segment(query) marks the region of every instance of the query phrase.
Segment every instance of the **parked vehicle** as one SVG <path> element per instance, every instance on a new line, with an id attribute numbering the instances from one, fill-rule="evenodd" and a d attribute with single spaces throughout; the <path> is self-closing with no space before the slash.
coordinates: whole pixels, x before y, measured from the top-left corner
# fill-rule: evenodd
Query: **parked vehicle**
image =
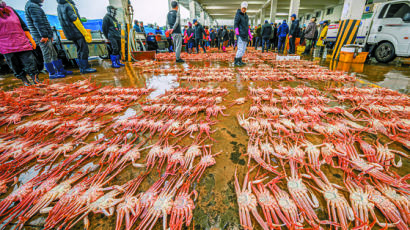
<path id="1" fill-rule="evenodd" d="M 410 0 L 396 0 L 383 3 L 378 3 L 374 4 L 373 13 L 371 17 L 362 20 L 357 36 L 356 43 L 360 45 L 380 62 L 387 63 L 391 61 L 396 57 L 410 57 Z M 338 24 L 333 24 L 329 26 L 326 42 L 334 42 L 336 39 L 339 26 Z"/>

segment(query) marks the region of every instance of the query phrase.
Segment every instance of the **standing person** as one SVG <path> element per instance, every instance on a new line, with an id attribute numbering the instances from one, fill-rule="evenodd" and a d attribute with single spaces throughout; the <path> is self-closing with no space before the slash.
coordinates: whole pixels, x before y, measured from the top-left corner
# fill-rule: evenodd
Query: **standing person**
<path id="1" fill-rule="evenodd" d="M 274 34 L 273 37 L 274 37 L 273 39 L 273 43 L 272 48 L 274 52 L 277 49 L 278 45 L 278 27 L 277 23 L 274 23 L 273 34 Z"/>
<path id="2" fill-rule="evenodd" d="M 269 49 L 272 49 L 273 51 L 274 47 L 274 25 L 272 22 L 271 25 L 272 31 L 271 36 L 269 40 Z"/>
<path id="3" fill-rule="evenodd" d="M 203 39 L 202 39 L 205 34 L 206 36 L 203 26 L 196 20 L 198 19 L 194 19 L 193 22 L 195 26 L 194 32 L 195 42 L 196 50 L 198 54 L 199 52 L 199 46 L 201 46 L 204 52 L 205 54 L 206 52 L 206 50 L 203 43 Z"/>
<path id="4" fill-rule="evenodd" d="M 270 44 L 270 39 L 272 35 L 272 28 L 268 21 L 269 20 L 265 20 L 265 24 L 263 26 L 261 30 L 262 44 L 262 53 L 264 53 L 264 50 L 266 46 L 266 50 L 268 53 Z"/>
<path id="5" fill-rule="evenodd" d="M 49 74 L 49 79 L 64 78 L 68 74 L 73 74 L 73 71 L 65 71 L 61 60 L 58 59 L 58 55 L 52 43 L 53 36 L 53 32 L 49 22 L 42 8 L 42 4 L 45 0 L 28 0 L 25 6 L 25 14 L 28 27 L 35 41 L 39 45 L 43 55 L 44 63 L 45 67 Z"/>
<path id="6" fill-rule="evenodd" d="M 26 87 L 31 84 L 26 76 L 28 74 L 32 79 L 35 84 L 40 82 L 38 77 L 39 73 L 33 51 L 36 47 L 36 44 L 31 35 L 27 26 L 14 9 L 6 5 L 6 3 L 0 0 L 0 53 L 3 54 L 9 67 L 13 72 L 16 78 L 20 79 Z"/>
<path id="7" fill-rule="evenodd" d="M 322 57 L 323 51 L 324 53 L 325 44 L 324 40 L 326 39 L 328 30 L 328 26 L 329 22 L 327 20 L 323 22 L 323 27 L 320 33 L 320 35 L 318 39 L 317 46 L 321 47 L 320 48 L 320 53 Z"/>
<path id="8" fill-rule="evenodd" d="M 134 24 L 133 29 L 134 27 L 135 32 L 140 33 L 141 31 L 141 29 L 140 29 L 138 20 L 134 20 Z"/>
<path id="9" fill-rule="evenodd" d="M 309 55 L 310 53 L 310 51 L 313 45 L 314 36 L 316 31 L 316 18 L 314 17 L 313 16 L 310 20 L 310 22 L 304 32 L 305 36 L 304 36 L 306 40 L 306 46 L 305 51 L 301 54 L 305 55 Z"/>
<path id="10" fill-rule="evenodd" d="M 191 54 L 193 50 L 192 50 L 194 46 L 195 42 L 194 37 L 194 29 L 192 27 L 192 23 L 190 22 L 188 22 L 188 28 L 186 32 L 187 32 L 187 33 L 186 37 L 187 35 L 188 45 L 188 53 L 190 53 Z"/>
<path id="11" fill-rule="evenodd" d="M 285 46 L 286 40 L 286 38 L 289 32 L 289 28 L 286 22 L 286 20 L 284 20 L 282 24 L 280 26 L 278 30 L 278 52 L 283 53 L 283 50 Z"/>
<path id="12" fill-rule="evenodd" d="M 216 45 L 216 34 L 214 30 L 215 29 L 211 29 L 210 37 L 211 41 L 211 47 L 214 47 L 215 49 Z"/>
<path id="13" fill-rule="evenodd" d="M 107 9 L 107 13 L 103 19 L 102 30 L 104 35 L 110 42 L 110 43 L 112 50 L 112 55 L 110 55 L 110 58 L 112 62 L 112 67 L 115 68 L 120 68 L 121 66 L 125 66 L 124 64 L 120 63 L 121 55 L 120 56 L 121 48 L 121 26 L 118 22 L 116 18 L 116 8 L 112 6 L 108 6 Z"/>
<path id="14" fill-rule="evenodd" d="M 295 44 L 296 42 L 296 38 L 298 37 L 300 29 L 299 26 L 299 20 L 295 17 L 297 17 L 296 14 L 292 14 L 291 19 L 292 21 L 289 34 L 289 54 L 295 54 L 296 50 Z"/>
<path id="15" fill-rule="evenodd" d="M 256 38 L 255 43 L 255 50 L 257 50 L 259 44 L 260 46 L 261 44 L 262 37 L 261 34 L 261 30 L 262 28 L 260 24 L 259 24 L 257 28 L 255 30 L 255 35 L 256 37 L 255 40 Z"/>
<path id="16" fill-rule="evenodd" d="M 142 20 L 140 23 L 140 27 L 139 25 L 141 32 L 145 34 L 145 30 Z"/>
<path id="17" fill-rule="evenodd" d="M 249 19 L 247 13 L 246 13 L 248 5 L 248 4 L 245 0 L 241 5 L 241 9 L 238 9 L 234 20 L 234 26 L 238 41 L 238 48 L 235 59 L 235 66 L 241 66 L 245 65 L 245 63 L 241 61 L 244 54 L 245 54 L 249 38 L 252 39 L 252 37 L 248 23 L 249 23 Z"/>
<path id="18" fill-rule="evenodd" d="M 180 17 L 179 6 L 177 1 L 172 1 L 171 4 L 172 10 L 168 12 L 167 19 L 167 25 L 170 30 L 170 34 L 173 36 L 174 40 L 175 49 L 176 61 L 178 63 L 184 63 L 185 61 L 181 59 L 180 54 L 181 54 L 182 44 L 182 37 L 180 21 Z"/>
<path id="19" fill-rule="evenodd" d="M 223 33 L 223 27 L 219 28 L 217 32 L 218 46 L 218 50 L 220 50 L 223 42 L 222 31 Z"/>
<path id="20" fill-rule="evenodd" d="M 224 28 L 222 33 L 223 43 L 222 48 L 223 52 L 226 52 L 226 47 L 228 46 L 229 40 L 229 32 L 227 28 L 227 26 L 222 27 Z"/>
<path id="21" fill-rule="evenodd" d="M 209 49 L 209 44 L 210 46 L 209 41 L 209 34 L 210 36 L 209 30 L 207 26 L 205 26 L 204 31 L 205 29 L 204 41 L 206 49 Z"/>
<path id="22" fill-rule="evenodd" d="M 233 30 L 231 29 L 229 33 L 229 42 L 230 44 L 229 45 L 233 47 L 234 47 L 235 38 L 235 34 Z"/>
<path id="23" fill-rule="evenodd" d="M 80 20 L 80 17 L 77 9 L 73 1 L 74 0 L 57 0 L 58 4 L 58 17 L 63 30 L 65 35 L 67 39 L 73 41 L 73 42 L 77 49 L 77 62 L 79 66 L 81 73 L 85 74 L 92 73 L 96 72 L 96 69 L 90 68 L 88 61 L 89 53 L 88 43 L 92 42 L 91 34 L 88 33 Z"/>
<path id="24" fill-rule="evenodd" d="M 159 26 L 157 26 L 155 31 L 155 35 L 162 35 L 162 31 Z"/>

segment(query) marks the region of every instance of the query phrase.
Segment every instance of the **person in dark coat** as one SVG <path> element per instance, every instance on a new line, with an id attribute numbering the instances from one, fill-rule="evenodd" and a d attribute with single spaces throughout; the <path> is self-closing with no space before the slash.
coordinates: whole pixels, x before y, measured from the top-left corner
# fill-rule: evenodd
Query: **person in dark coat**
<path id="1" fill-rule="evenodd" d="M 229 32 L 226 25 L 225 27 L 224 25 L 222 33 L 223 42 L 223 44 L 222 48 L 223 52 L 226 52 L 226 47 L 228 46 L 229 40 Z"/>
<path id="2" fill-rule="evenodd" d="M 264 50 L 266 46 L 266 50 L 268 53 L 270 44 L 270 39 L 272 35 L 273 31 L 272 32 L 272 27 L 268 22 L 268 20 L 265 20 L 265 24 L 263 26 L 261 30 L 262 44 L 262 53 L 264 53 Z"/>
<path id="3" fill-rule="evenodd" d="M 223 41 L 222 33 L 223 31 L 223 27 L 219 28 L 217 32 L 218 46 L 218 50 L 221 49 Z"/>
<path id="4" fill-rule="evenodd" d="M 203 43 L 203 36 L 207 36 L 206 35 L 205 31 L 203 27 L 197 20 L 198 19 L 194 19 L 193 22 L 195 26 L 194 33 L 195 38 L 195 42 L 197 53 L 199 53 L 199 46 L 201 46 L 204 52 L 205 54 L 206 52 L 206 50 Z"/>
<path id="5" fill-rule="evenodd" d="M 299 20 L 295 17 L 297 17 L 296 14 L 292 14 L 291 19 L 292 21 L 289 33 L 289 54 L 295 54 L 296 50 L 295 51 L 296 47 L 295 41 L 296 43 L 296 38 L 298 37 L 300 29 L 299 24 Z"/>
<path id="6" fill-rule="evenodd" d="M 25 15 L 28 27 L 35 41 L 39 45 L 43 55 L 44 63 L 46 69 L 49 73 L 49 79 L 64 78 L 68 74 L 73 74 L 73 71 L 66 71 L 63 66 L 62 61 L 58 59 L 58 54 L 54 47 L 52 42 L 53 36 L 53 31 L 45 13 L 42 8 L 42 4 L 45 0 L 28 0 L 25 6 Z"/>
<path id="7" fill-rule="evenodd" d="M 102 30 L 104 35 L 110 42 L 110 43 L 112 50 L 112 55 L 110 55 L 110 56 L 112 63 L 112 67 L 115 68 L 120 68 L 121 66 L 125 66 L 124 64 L 120 63 L 121 55 L 120 56 L 121 48 L 121 26 L 118 22 L 116 18 L 116 8 L 112 6 L 108 6 L 107 9 L 107 13 L 103 19 Z"/>
<path id="8" fill-rule="evenodd" d="M 192 23 L 189 22 L 188 25 L 189 26 L 187 30 L 188 47 L 188 53 L 192 53 L 193 51 L 193 49 L 195 44 L 194 29 L 192 27 Z"/>
<path id="9" fill-rule="evenodd" d="M 246 12 L 248 7 L 248 3 L 245 1 L 241 3 L 241 9 L 238 9 L 236 14 L 235 16 L 234 23 L 235 33 L 237 37 L 238 41 L 237 45 L 238 49 L 235 58 L 235 66 L 241 66 L 246 65 L 244 64 L 246 63 L 242 62 L 242 58 L 246 51 L 247 46 L 249 39 L 252 40 L 252 37 L 251 32 L 249 26 L 249 20 L 248 16 Z"/>
<path id="10" fill-rule="evenodd" d="M 313 46 L 313 45 L 315 34 L 317 30 L 316 22 L 316 18 L 314 17 L 313 16 L 310 20 L 310 22 L 304 32 L 305 37 L 306 41 L 306 47 L 304 53 L 301 54 L 306 55 L 310 54 L 311 49 Z"/>
<path id="11" fill-rule="evenodd" d="M 214 29 L 209 30 L 211 31 L 210 34 L 211 43 L 211 47 L 216 47 L 216 42 L 217 44 L 216 39 L 216 33 Z"/>
<path id="12" fill-rule="evenodd" d="M 76 7 L 73 0 L 57 0 L 58 6 L 57 8 L 59 20 L 64 33 L 67 39 L 73 42 L 77 49 L 77 56 L 78 56 L 76 60 L 80 68 L 80 72 L 84 74 L 92 73 L 96 72 L 96 69 L 90 68 L 88 61 L 89 53 L 88 43 L 92 42 L 91 34 L 88 33 L 84 27 L 80 19 L 80 16 Z"/>
<path id="13" fill-rule="evenodd" d="M 255 30 L 255 40 L 254 47 L 255 45 L 255 50 L 257 50 L 258 46 L 261 45 L 262 45 L 262 41 L 261 30 L 262 28 L 260 24 L 259 24 Z"/>
<path id="14" fill-rule="evenodd" d="M 13 72 L 16 78 L 20 79 L 25 86 L 32 85 L 27 78 L 27 74 L 31 77 L 34 83 L 38 83 L 40 82 L 38 77 L 39 73 L 33 51 L 36 47 L 36 44 L 30 33 L 28 28 L 25 23 L 20 17 L 14 9 L 8 6 L 0 0 L 0 53 L 3 54 L 9 67 Z"/>
<path id="15" fill-rule="evenodd" d="M 274 25 L 273 34 L 274 32 L 273 50 L 277 49 L 278 45 L 278 39 L 279 41 L 278 32 L 278 25 L 276 22 Z"/>
<path id="16" fill-rule="evenodd" d="M 174 40 L 175 51 L 176 61 L 178 63 L 183 63 L 185 62 L 181 57 L 182 44 L 183 36 L 181 29 L 180 15 L 179 4 L 177 1 L 171 1 L 171 11 L 168 12 L 167 17 L 167 22 L 166 22 L 169 32 L 172 36 Z"/>
<path id="17" fill-rule="evenodd" d="M 231 29 L 229 33 L 229 45 L 233 47 L 234 45 L 235 38 L 235 34 L 233 30 Z"/>

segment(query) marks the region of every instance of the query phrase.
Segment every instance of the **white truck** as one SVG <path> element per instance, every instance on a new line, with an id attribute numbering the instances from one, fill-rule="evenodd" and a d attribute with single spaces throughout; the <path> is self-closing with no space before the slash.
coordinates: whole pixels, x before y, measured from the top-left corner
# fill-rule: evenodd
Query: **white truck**
<path id="1" fill-rule="evenodd" d="M 393 60 L 396 56 L 403 57 L 410 57 L 410 0 L 396 0 L 382 3 L 377 3 L 372 6 L 366 6 L 365 12 L 371 12 L 364 15 L 369 17 L 363 17 L 357 36 L 356 43 L 360 45 L 380 62 L 387 63 Z M 337 32 L 339 28 L 339 24 L 330 24 L 326 40 L 328 42 L 333 42 L 336 40 Z"/>

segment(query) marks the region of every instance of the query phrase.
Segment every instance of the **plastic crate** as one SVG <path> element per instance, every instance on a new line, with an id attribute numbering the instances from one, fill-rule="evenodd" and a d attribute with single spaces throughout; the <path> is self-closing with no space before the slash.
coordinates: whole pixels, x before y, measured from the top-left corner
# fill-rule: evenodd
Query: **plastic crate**
<path id="1" fill-rule="evenodd" d="M 369 53 L 370 52 L 363 52 L 359 53 L 353 60 L 353 63 L 360 64 L 366 63 L 365 62 L 366 60 Z"/>
<path id="2" fill-rule="evenodd" d="M 354 53 L 352 52 L 345 52 L 343 50 L 340 54 L 339 61 L 340 62 L 352 63 L 353 61 Z"/>

